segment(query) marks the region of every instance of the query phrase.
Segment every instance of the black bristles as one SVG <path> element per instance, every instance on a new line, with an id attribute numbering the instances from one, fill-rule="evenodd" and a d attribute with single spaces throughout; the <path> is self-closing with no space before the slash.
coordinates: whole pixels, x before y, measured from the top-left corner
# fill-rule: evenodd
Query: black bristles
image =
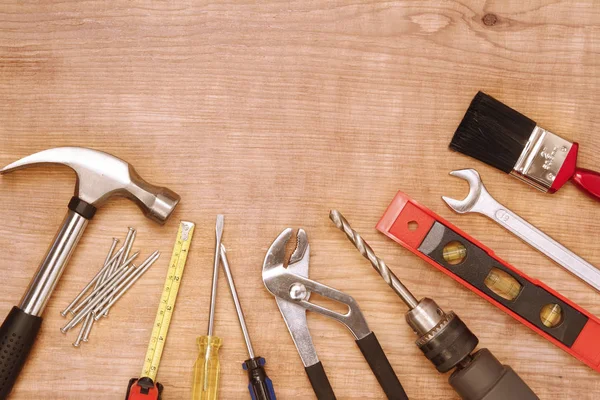
<path id="1" fill-rule="evenodd" d="M 462 121 L 458 127 L 450 144 L 450 148 L 484 162 L 505 172 L 510 173 L 518 160 L 537 123 L 488 95 L 479 91 L 472 101 Z"/>

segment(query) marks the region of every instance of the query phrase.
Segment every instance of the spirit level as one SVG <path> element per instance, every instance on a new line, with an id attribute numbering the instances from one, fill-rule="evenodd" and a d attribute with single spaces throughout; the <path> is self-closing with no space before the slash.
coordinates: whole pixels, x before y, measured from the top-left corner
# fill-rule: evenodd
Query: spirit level
<path id="1" fill-rule="evenodd" d="M 377 225 L 377 229 L 441 271 L 490 302 L 546 339 L 600 373 L 600 320 L 584 309 L 541 282 L 531 278 L 494 254 L 494 252 L 430 210 L 422 206 L 402 192 L 398 193 Z"/>

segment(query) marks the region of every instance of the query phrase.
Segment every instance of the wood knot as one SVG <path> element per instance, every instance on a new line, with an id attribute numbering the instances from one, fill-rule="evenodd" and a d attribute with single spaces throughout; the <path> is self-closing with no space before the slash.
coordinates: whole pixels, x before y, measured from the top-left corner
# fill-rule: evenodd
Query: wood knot
<path id="1" fill-rule="evenodd" d="M 493 26 L 498 22 L 498 18 L 495 14 L 489 13 L 485 15 L 484 15 L 482 19 L 484 25 L 489 26 Z"/>

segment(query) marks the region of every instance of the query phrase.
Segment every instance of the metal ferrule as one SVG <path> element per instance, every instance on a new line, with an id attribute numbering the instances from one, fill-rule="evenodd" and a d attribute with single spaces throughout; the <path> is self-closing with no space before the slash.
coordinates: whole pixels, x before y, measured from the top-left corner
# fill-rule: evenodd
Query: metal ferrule
<path id="1" fill-rule="evenodd" d="M 525 147 L 513 169 L 510 174 L 544 192 L 549 191 L 565 160 L 571 148 L 572 143 L 536 125 Z"/>

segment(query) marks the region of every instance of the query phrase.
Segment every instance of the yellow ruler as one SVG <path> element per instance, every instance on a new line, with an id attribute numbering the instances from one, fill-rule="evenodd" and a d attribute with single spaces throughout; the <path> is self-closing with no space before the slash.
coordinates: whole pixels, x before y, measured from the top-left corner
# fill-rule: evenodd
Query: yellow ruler
<path id="1" fill-rule="evenodd" d="M 155 320 L 149 345 L 146 354 L 141 377 L 150 377 L 155 383 L 158 368 L 161 358 L 176 300 L 181 281 L 195 226 L 192 222 L 181 221 L 173 251 L 166 280 L 164 286 Z"/>

